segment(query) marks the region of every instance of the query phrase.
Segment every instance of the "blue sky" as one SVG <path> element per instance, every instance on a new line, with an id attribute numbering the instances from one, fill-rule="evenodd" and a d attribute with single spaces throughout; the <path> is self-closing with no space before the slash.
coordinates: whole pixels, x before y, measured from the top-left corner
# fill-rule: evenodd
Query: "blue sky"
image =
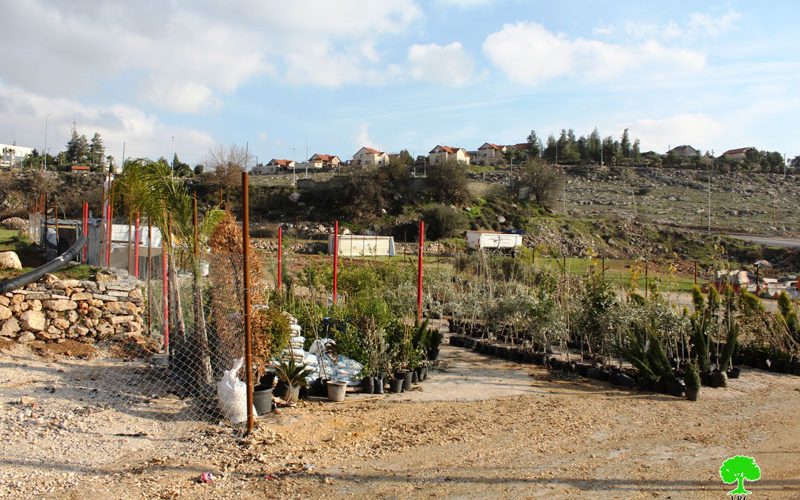
<path id="1" fill-rule="evenodd" d="M 0 46 L 0 142 L 43 147 L 46 126 L 50 153 L 63 148 L 75 119 L 80 133 L 101 132 L 110 153 L 119 158 L 125 141 L 127 156 L 169 156 L 173 146 L 184 162 L 201 163 L 215 144 L 246 144 L 257 159 L 304 157 L 316 152 L 333 153 L 347 160 L 363 144 L 394 152 L 404 148 L 421 155 L 439 143 L 475 149 L 483 142 L 522 143 L 532 128 L 543 137 L 569 127 L 581 136 L 597 126 L 601 134 L 619 136 L 625 127 L 642 140 L 642 149 L 660 151 L 685 142 L 705 151 L 752 146 L 798 156 L 797 132 L 800 112 L 800 37 L 796 28 L 800 5 L 795 2 L 684 2 L 465 0 L 296 0 L 291 2 L 259 0 L 143 2 L 29 0 L 5 4 Z"/>

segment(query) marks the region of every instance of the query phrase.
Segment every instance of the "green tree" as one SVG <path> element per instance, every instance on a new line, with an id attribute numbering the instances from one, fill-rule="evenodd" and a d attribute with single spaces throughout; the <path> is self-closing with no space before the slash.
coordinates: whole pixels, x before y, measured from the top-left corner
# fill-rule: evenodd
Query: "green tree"
<path id="1" fill-rule="evenodd" d="M 744 481 L 758 481 L 761 477 L 761 470 L 754 458 L 746 456 L 737 455 L 724 461 L 719 471 L 722 481 L 727 484 L 737 482 L 737 487 L 733 490 L 726 493 L 731 496 L 738 495 L 748 495 L 752 493 L 744 488 Z"/>
<path id="2" fill-rule="evenodd" d="M 632 157 L 634 164 L 641 162 L 640 142 L 638 138 L 634 140 L 632 148 Z"/>
<path id="3" fill-rule="evenodd" d="M 532 130 L 527 138 L 527 153 L 530 158 L 538 158 L 542 155 L 543 149 L 542 142 L 534 130 Z"/>
<path id="4" fill-rule="evenodd" d="M 176 153 L 175 153 L 173 157 L 172 164 L 172 168 L 175 176 L 180 177 L 187 177 L 191 176 L 193 172 L 191 167 L 186 163 L 180 161 Z"/>
<path id="5" fill-rule="evenodd" d="M 194 173 L 194 175 L 199 176 L 203 174 L 205 170 L 205 168 L 203 164 L 196 164 L 193 171 Z"/>
<path id="6" fill-rule="evenodd" d="M 431 189 L 434 201 L 445 204 L 458 204 L 463 203 L 469 200 L 470 196 L 468 188 L 468 180 L 465 167 L 453 161 L 448 161 L 435 165 L 428 166 L 427 175 L 427 183 Z"/>
<path id="7" fill-rule="evenodd" d="M 623 132 L 620 142 L 620 147 L 623 158 L 631 158 L 632 149 L 628 129 L 626 128 Z"/>
<path id="8" fill-rule="evenodd" d="M 558 192 L 564 181 L 562 172 L 558 169 L 546 164 L 540 159 L 530 159 L 521 172 L 519 186 L 521 190 L 526 190 L 528 197 L 532 199 L 540 206 L 549 210 L 553 208 Z M 519 195 L 526 194 L 521 192 Z"/>
<path id="9" fill-rule="evenodd" d="M 89 144 L 85 135 L 78 135 L 77 131 L 73 129 L 71 137 L 66 146 L 67 152 L 66 150 L 67 161 L 68 165 L 85 164 L 89 158 Z"/>
<path id="10" fill-rule="evenodd" d="M 557 158 L 557 154 L 558 146 L 557 142 L 554 136 L 550 134 L 547 140 L 547 145 L 543 152 L 543 157 L 548 161 L 552 163 L 556 162 Z"/>
<path id="11" fill-rule="evenodd" d="M 409 167 L 413 164 L 413 159 L 411 155 L 408 150 L 404 149 L 399 152 L 397 157 L 397 161 L 404 166 Z"/>
<path id="12" fill-rule="evenodd" d="M 595 127 L 590 134 L 587 139 L 586 144 L 586 150 L 587 160 L 592 161 L 599 163 L 601 158 L 600 155 L 602 144 L 599 133 L 596 127 Z"/>
<path id="13" fill-rule="evenodd" d="M 103 171 L 105 164 L 105 148 L 101 137 L 99 133 L 95 132 L 90 142 L 88 153 L 91 164 L 92 171 Z"/>

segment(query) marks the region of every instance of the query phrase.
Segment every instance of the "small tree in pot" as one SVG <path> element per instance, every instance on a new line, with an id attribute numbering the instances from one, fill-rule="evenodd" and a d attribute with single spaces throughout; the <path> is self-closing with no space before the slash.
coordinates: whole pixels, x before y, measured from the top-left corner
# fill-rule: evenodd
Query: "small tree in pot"
<path id="1" fill-rule="evenodd" d="M 313 373 L 312 369 L 303 364 L 296 363 L 293 357 L 289 355 L 288 359 L 282 359 L 275 368 L 277 373 L 278 379 L 287 386 L 286 395 L 284 399 L 288 402 L 296 401 L 299 397 L 299 389 L 305 385 L 307 376 Z"/>
<path id="2" fill-rule="evenodd" d="M 697 401 L 701 385 L 700 377 L 696 362 L 692 360 L 685 364 L 684 379 L 686 387 L 686 398 L 691 401 Z"/>

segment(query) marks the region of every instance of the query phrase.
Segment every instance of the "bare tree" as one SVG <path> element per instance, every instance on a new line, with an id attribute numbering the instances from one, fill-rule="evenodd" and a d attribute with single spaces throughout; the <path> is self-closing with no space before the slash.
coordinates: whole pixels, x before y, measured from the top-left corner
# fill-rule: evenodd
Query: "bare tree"
<path id="1" fill-rule="evenodd" d="M 237 188 L 240 184 L 241 180 L 241 172 L 244 171 L 250 158 L 246 151 L 246 149 L 236 145 L 231 145 L 227 147 L 222 145 L 217 145 L 209 150 L 207 161 L 207 166 L 213 171 L 209 173 L 213 183 L 218 189 L 222 189 L 226 191 Z"/>
<path id="2" fill-rule="evenodd" d="M 546 163 L 540 159 L 532 159 L 528 161 L 520 175 L 519 190 L 520 197 L 526 197 L 531 198 L 540 206 L 549 210 L 552 209 L 559 189 L 562 185 L 564 181 L 563 174 L 561 170 Z"/>

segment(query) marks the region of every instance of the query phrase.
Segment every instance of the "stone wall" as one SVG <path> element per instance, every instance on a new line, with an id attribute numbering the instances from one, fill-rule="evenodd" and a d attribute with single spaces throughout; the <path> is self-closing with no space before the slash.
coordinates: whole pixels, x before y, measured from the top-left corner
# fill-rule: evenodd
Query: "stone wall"
<path id="1" fill-rule="evenodd" d="M 53 275 L 46 275 L 37 282 L 27 285 L 22 289 L 0 295 L 0 339 L 26 343 L 36 340 L 48 342 L 58 342 L 69 339 L 91 344 L 105 339 L 141 335 L 143 326 L 142 314 L 143 296 L 136 280 L 100 272 L 94 280 L 60 279 Z"/>

